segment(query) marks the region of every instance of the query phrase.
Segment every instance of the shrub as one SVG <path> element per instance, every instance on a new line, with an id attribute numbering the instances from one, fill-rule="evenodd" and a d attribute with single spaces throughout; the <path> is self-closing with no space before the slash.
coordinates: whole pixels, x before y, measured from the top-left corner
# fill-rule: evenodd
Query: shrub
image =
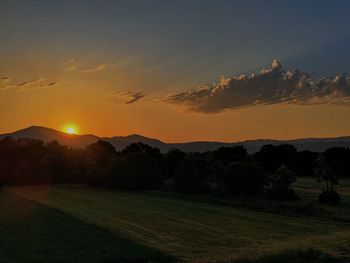
<path id="1" fill-rule="evenodd" d="M 153 190 L 158 189 L 162 186 L 162 181 L 161 170 L 157 161 L 148 154 L 146 153 L 130 153 L 125 156 L 125 158 L 120 158 L 116 157 L 110 165 L 111 168 L 108 172 L 108 179 L 104 181 L 111 187 L 116 189 L 131 190 Z"/>
<path id="2" fill-rule="evenodd" d="M 319 196 L 318 199 L 319 202 L 325 204 L 330 204 L 335 205 L 339 204 L 340 200 L 340 196 L 339 195 L 335 190 L 335 188 L 338 183 L 337 176 L 336 178 L 335 174 L 330 165 L 329 165 L 325 156 L 321 154 L 317 159 L 315 163 L 316 164 L 315 173 L 318 177 L 318 182 L 320 183 L 322 191 Z"/>
<path id="3" fill-rule="evenodd" d="M 227 185 L 230 189 L 233 194 L 242 195 L 257 195 L 262 194 L 267 181 L 266 175 L 261 168 L 250 164 L 244 163 L 231 163 L 225 170 L 223 174 L 223 183 Z"/>
<path id="4" fill-rule="evenodd" d="M 333 191 L 326 191 L 319 194 L 318 199 L 319 203 L 326 204 L 334 205 L 338 205 L 340 202 L 340 196 L 337 192 Z"/>
<path id="5" fill-rule="evenodd" d="M 267 192 L 269 197 L 279 200 L 297 200 L 298 198 L 296 195 L 294 190 L 289 188 L 296 180 L 296 178 L 295 173 L 288 169 L 288 167 L 284 165 L 283 165 L 278 169 L 276 170 L 274 174 L 270 178 L 270 184 Z"/>
<path id="6" fill-rule="evenodd" d="M 208 169 L 206 169 L 206 164 L 205 160 L 188 159 L 181 162 L 175 174 L 173 187 L 173 191 L 183 193 L 204 193 L 209 191 L 210 189 L 208 182 Z"/>
<path id="7" fill-rule="evenodd" d="M 183 151 L 176 149 L 172 149 L 166 153 L 165 158 L 166 173 L 165 174 L 167 178 L 173 178 L 175 174 L 175 173 L 179 166 L 185 159 L 186 153 L 183 152 Z"/>

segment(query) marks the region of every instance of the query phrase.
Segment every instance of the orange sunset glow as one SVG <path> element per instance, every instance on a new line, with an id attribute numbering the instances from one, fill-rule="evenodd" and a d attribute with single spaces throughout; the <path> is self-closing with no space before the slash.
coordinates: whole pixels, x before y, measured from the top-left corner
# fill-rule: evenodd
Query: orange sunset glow
<path id="1" fill-rule="evenodd" d="M 63 128 L 63 132 L 67 133 L 68 134 L 78 134 L 79 132 L 78 128 L 77 126 L 73 124 L 68 124 L 70 125 L 65 125 Z"/>
<path id="2" fill-rule="evenodd" d="M 275 12 L 262 6 L 256 10 L 266 10 L 266 16 L 245 16 L 235 8 L 235 14 L 221 15 L 222 20 L 213 22 L 204 4 L 202 12 L 178 14 L 169 12 L 167 4 L 160 4 L 155 10 L 145 3 L 137 7 L 143 12 L 134 21 L 123 13 L 124 4 L 111 3 L 112 7 L 102 6 L 90 9 L 96 11 L 95 16 L 74 2 L 71 7 L 79 16 L 66 13 L 52 24 L 48 23 L 38 24 L 37 17 L 49 18 L 48 14 L 65 6 L 44 4 L 41 10 L 30 10 L 27 23 L 18 23 L 21 17 L 9 3 L 7 8 L 1 8 L 1 17 L 12 16 L 5 21 L 9 25 L 4 33 L 6 40 L 1 42 L 0 87 L 0 133 L 6 133 L 33 125 L 48 127 L 68 133 L 93 134 L 100 136 L 125 136 L 131 134 L 139 134 L 169 142 L 208 141 L 231 142 L 261 138 L 272 139 L 290 139 L 312 137 L 334 137 L 350 135 L 350 117 L 348 76 L 343 74 L 349 71 L 348 63 L 343 58 L 348 51 L 347 24 L 330 18 L 333 24 L 321 29 L 305 15 L 291 23 L 283 14 L 286 9 L 275 6 Z M 306 30 L 301 32 L 280 30 L 275 22 L 269 21 L 271 12 L 292 27 L 294 22 Z M 217 31 L 206 31 L 196 23 L 205 24 L 210 20 Z M 62 128 L 60 123 L 68 123 L 73 120 L 80 127 Z M 188 23 L 178 22 L 178 16 L 189 17 Z M 36 35 L 30 40 L 24 37 L 32 32 Z M 320 32 L 316 38 L 306 32 Z M 161 13 L 170 15 L 165 19 L 161 18 Z M 118 10 L 119 14 L 111 14 L 112 10 Z M 269 36 L 262 40 L 260 35 Z M 157 14 L 157 8 L 164 11 Z M 303 39 L 296 43 L 294 39 Z M 220 12 L 231 8 L 223 8 Z"/>
<path id="3" fill-rule="evenodd" d="M 350 263 L 350 0 L 268 0 L 0 0 L 0 262 L 17 263 L 43 262 L 48 263 L 105 263 L 109 262 L 148 263 L 269 263 Z"/>

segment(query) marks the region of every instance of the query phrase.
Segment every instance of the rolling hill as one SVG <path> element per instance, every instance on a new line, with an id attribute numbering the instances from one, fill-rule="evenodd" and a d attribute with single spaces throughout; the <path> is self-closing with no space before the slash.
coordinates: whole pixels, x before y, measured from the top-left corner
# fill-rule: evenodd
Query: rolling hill
<path id="1" fill-rule="evenodd" d="M 289 140 L 266 140 L 262 139 L 228 143 L 222 142 L 217 142 L 203 141 L 180 143 L 167 143 L 156 139 L 150 138 L 135 134 L 127 136 L 101 137 L 89 134 L 83 135 L 71 135 L 49 128 L 37 126 L 36 125 L 10 133 L 0 134 L 0 139 L 10 136 L 16 138 L 31 138 L 41 140 L 45 142 L 56 140 L 62 144 L 74 147 L 82 148 L 101 139 L 110 142 L 117 150 L 121 150 L 130 144 L 133 143 L 141 142 L 160 149 L 163 153 L 173 148 L 176 148 L 186 152 L 200 152 L 211 151 L 223 146 L 230 146 L 241 145 L 245 146 L 250 153 L 258 151 L 263 145 L 270 144 L 276 145 L 283 144 L 292 144 L 299 150 L 309 150 L 321 152 L 330 147 L 350 147 L 350 136 L 331 138 L 312 138 Z"/>

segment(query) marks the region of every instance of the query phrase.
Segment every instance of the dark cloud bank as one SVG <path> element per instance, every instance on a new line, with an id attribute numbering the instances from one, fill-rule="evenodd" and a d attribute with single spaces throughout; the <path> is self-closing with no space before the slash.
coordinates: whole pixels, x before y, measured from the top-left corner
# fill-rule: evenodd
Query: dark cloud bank
<path id="1" fill-rule="evenodd" d="M 189 109 L 197 112 L 210 113 L 220 112 L 226 109 L 232 109 L 260 105 L 278 104 L 282 103 L 289 104 L 309 105 L 322 104 L 335 104 L 350 105 L 350 74 L 343 74 L 334 76 L 318 78 L 299 70 L 282 70 L 282 66 L 277 59 L 273 59 L 270 69 L 262 69 L 258 75 L 254 73 L 250 76 L 245 75 L 241 75 L 237 77 L 227 78 L 222 77 L 220 81 L 209 86 L 205 85 L 201 86 L 197 89 L 173 95 L 166 98 L 166 102 L 173 104 L 186 105 Z"/>

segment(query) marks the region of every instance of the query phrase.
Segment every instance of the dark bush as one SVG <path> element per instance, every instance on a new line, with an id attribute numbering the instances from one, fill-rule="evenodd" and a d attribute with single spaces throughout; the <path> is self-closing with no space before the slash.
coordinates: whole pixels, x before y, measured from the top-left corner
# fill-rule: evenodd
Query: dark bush
<path id="1" fill-rule="evenodd" d="M 274 191 L 268 190 L 267 193 L 267 197 L 277 200 L 282 201 L 293 201 L 300 200 L 300 198 L 296 195 L 294 190 L 292 189 L 287 189 L 284 191 Z"/>
<path id="2" fill-rule="evenodd" d="M 327 162 L 330 166 L 335 176 L 339 178 L 345 177 L 349 177 L 350 175 L 350 148 L 340 147 L 334 147 L 326 150 L 324 154 L 327 160 Z"/>
<path id="3" fill-rule="evenodd" d="M 315 161 L 319 155 L 319 153 L 305 150 L 306 151 L 301 151 L 297 153 L 296 158 L 295 164 L 293 168 L 293 169 L 296 173 L 297 178 L 298 177 L 313 177 L 315 176 L 314 169 L 314 165 Z"/>
<path id="4" fill-rule="evenodd" d="M 112 169 L 109 175 L 109 180 L 105 180 L 108 185 L 110 182 L 112 188 L 118 189 L 129 190 L 152 190 L 161 188 L 162 182 L 161 170 L 158 163 L 158 162 L 147 153 L 142 153 L 131 153 L 126 155 L 124 159 L 115 159 L 111 165 Z"/>
<path id="5" fill-rule="evenodd" d="M 226 147 L 221 147 L 211 153 L 211 161 L 214 162 L 220 162 L 226 166 L 232 162 L 242 162 L 246 160 L 248 155 L 247 150 L 243 147 L 245 146 L 238 145 L 240 146 Z"/>
<path id="6" fill-rule="evenodd" d="M 319 203 L 323 204 L 338 205 L 340 202 L 340 195 L 335 191 L 326 191 L 319 194 L 318 199 Z"/>
<path id="7" fill-rule="evenodd" d="M 227 185 L 231 190 L 233 194 L 240 195 L 259 195 L 263 193 L 267 180 L 266 174 L 264 172 L 261 168 L 247 163 L 233 163 L 228 166 L 225 170 L 223 174 L 223 183 Z"/>
<path id="8" fill-rule="evenodd" d="M 332 191 L 335 186 L 338 183 L 335 175 L 324 154 L 320 154 L 316 160 L 315 161 L 315 173 L 318 177 L 318 181 L 321 185 L 324 192 L 331 191 Z"/>
<path id="9" fill-rule="evenodd" d="M 295 173 L 288 169 L 288 167 L 284 165 L 283 165 L 278 169 L 276 170 L 274 174 L 270 177 L 269 182 L 269 186 L 267 190 L 267 193 L 268 197 L 278 200 L 290 201 L 293 200 L 298 200 L 298 197 L 296 195 L 294 190 L 289 188 L 296 180 L 296 178 Z"/>
<path id="10" fill-rule="evenodd" d="M 264 167 L 267 171 L 272 173 L 282 165 L 286 165 L 290 170 L 295 166 L 295 162 L 297 155 L 297 151 L 294 146 L 289 144 L 273 145 L 263 145 L 260 151 L 254 154 L 254 157 L 260 166 Z"/>
<path id="11" fill-rule="evenodd" d="M 146 153 L 159 162 L 160 165 L 162 162 L 163 157 L 158 148 L 155 148 L 141 142 L 137 142 L 139 143 L 133 143 L 127 146 L 121 153 L 124 155 L 130 154 L 133 153 Z"/>
<path id="12" fill-rule="evenodd" d="M 207 192 L 211 189 L 208 184 L 208 177 L 209 175 L 205 160 L 199 159 L 189 159 L 182 161 L 175 173 L 173 188 L 173 191 L 177 192 L 186 193 L 203 193 Z"/>
<path id="13" fill-rule="evenodd" d="M 182 151 L 177 149 L 173 149 L 167 152 L 165 156 L 165 162 L 166 170 L 165 174 L 167 178 L 173 178 L 179 166 L 185 159 L 186 154 Z"/>

